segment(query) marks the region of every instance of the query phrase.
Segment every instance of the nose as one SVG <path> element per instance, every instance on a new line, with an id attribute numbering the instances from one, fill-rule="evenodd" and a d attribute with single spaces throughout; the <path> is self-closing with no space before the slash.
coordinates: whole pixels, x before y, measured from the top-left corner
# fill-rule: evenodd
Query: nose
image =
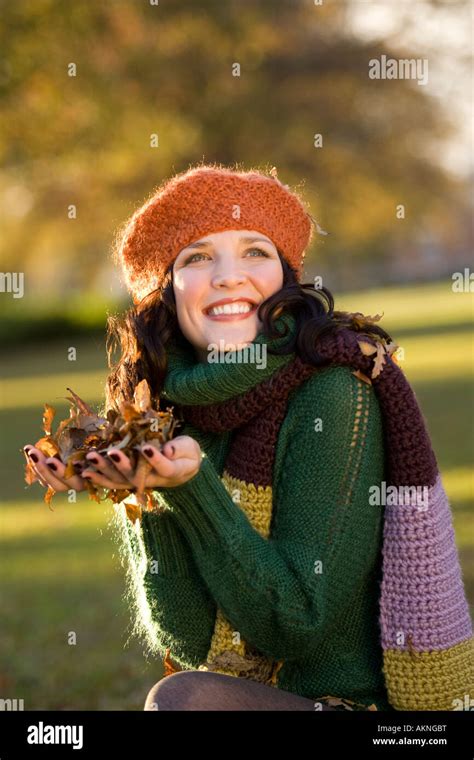
<path id="1" fill-rule="evenodd" d="M 225 287 L 232 288 L 245 282 L 247 278 L 247 274 L 232 264 L 222 264 L 217 271 L 215 271 L 211 279 L 211 283 L 213 287 Z"/>

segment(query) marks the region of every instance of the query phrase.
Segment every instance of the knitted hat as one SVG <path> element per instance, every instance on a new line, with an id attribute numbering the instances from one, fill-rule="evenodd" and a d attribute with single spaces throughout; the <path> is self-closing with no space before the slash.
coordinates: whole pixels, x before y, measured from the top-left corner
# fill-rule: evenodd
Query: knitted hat
<path id="1" fill-rule="evenodd" d="M 297 279 L 301 279 L 305 250 L 312 238 L 312 219 L 298 195 L 278 180 L 275 168 L 268 176 L 258 171 L 238 171 L 215 164 L 203 164 L 191 168 L 165 181 L 123 226 L 116 244 L 116 256 L 122 268 L 125 281 L 136 305 L 146 295 L 160 286 L 168 267 L 183 248 L 207 234 L 233 229 L 246 229 L 259 231 L 269 237 L 296 273 Z"/>

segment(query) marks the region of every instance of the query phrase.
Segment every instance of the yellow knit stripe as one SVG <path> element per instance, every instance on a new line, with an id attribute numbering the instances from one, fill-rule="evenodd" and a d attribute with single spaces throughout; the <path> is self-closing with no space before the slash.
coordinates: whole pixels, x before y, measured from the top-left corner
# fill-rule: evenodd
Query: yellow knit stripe
<path id="1" fill-rule="evenodd" d="M 210 670 L 228 675 L 247 678 L 275 686 L 277 673 L 283 663 L 264 656 L 242 639 L 240 635 L 227 620 L 220 609 L 217 609 L 215 626 L 206 663 L 199 666 L 199 670 Z M 233 477 L 225 470 L 221 479 L 232 500 L 243 510 L 254 529 L 264 538 L 269 538 L 272 512 L 272 486 L 258 486 Z"/>
<path id="2" fill-rule="evenodd" d="M 265 538 L 269 537 L 271 517 L 272 515 L 272 486 L 258 486 L 233 477 L 225 470 L 221 479 L 226 489 L 234 501 L 242 510 L 248 518 L 252 526 L 259 534 Z"/>
<path id="3" fill-rule="evenodd" d="M 457 710 L 468 709 L 464 706 L 472 698 L 474 704 L 474 637 L 446 650 L 426 652 L 388 650 L 384 652 L 384 671 L 390 704 L 397 710 Z M 459 688 L 459 683 L 469 684 L 461 694 Z"/>

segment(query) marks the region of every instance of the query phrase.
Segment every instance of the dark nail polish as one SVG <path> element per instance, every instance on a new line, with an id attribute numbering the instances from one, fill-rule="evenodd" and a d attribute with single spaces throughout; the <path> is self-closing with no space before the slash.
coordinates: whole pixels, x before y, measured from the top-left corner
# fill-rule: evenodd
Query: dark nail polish
<path id="1" fill-rule="evenodd" d="M 57 471 L 57 467 L 56 464 L 47 462 L 48 466 L 48 467 L 52 469 L 53 471 Z"/>
<path id="2" fill-rule="evenodd" d="M 28 445 L 24 447 L 23 448 L 24 452 L 28 454 L 28 453 L 32 447 Z"/>
<path id="3" fill-rule="evenodd" d="M 108 455 L 114 462 L 118 462 L 120 461 L 120 457 L 119 455 L 115 453 L 112 453 Z"/>
<path id="4" fill-rule="evenodd" d="M 38 456 L 34 453 L 32 453 L 28 455 L 32 460 L 33 462 L 37 463 L 39 460 Z"/>
<path id="5" fill-rule="evenodd" d="M 92 463 L 94 464 L 98 464 L 99 460 L 94 456 L 89 456 L 91 457 L 87 457 L 87 460 Z"/>
<path id="6" fill-rule="evenodd" d="M 149 448 L 145 448 L 144 450 L 143 448 L 143 452 L 146 456 L 151 457 L 153 454 L 153 450 Z"/>

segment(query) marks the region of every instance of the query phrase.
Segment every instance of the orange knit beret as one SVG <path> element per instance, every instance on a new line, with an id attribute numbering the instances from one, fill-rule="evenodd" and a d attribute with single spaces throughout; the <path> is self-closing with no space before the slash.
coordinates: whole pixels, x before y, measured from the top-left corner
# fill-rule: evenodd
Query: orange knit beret
<path id="1" fill-rule="evenodd" d="M 183 248 L 206 235 L 230 229 L 246 229 L 259 231 L 269 237 L 301 279 L 305 250 L 312 238 L 312 218 L 298 195 L 278 180 L 274 168 L 268 176 L 258 171 L 238 171 L 216 164 L 201 164 L 176 175 L 162 184 L 123 226 L 116 243 L 116 255 L 122 269 L 125 281 L 136 305 L 146 295 L 160 286 L 168 267 Z"/>

